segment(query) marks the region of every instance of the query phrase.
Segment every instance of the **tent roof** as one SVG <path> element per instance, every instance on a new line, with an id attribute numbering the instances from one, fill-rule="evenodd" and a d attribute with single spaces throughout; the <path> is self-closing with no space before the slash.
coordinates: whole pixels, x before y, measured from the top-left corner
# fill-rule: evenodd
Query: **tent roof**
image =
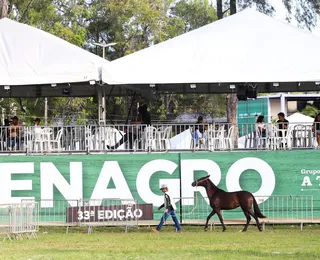
<path id="1" fill-rule="evenodd" d="M 95 92 L 94 86 L 90 85 L 89 81 L 101 81 L 101 70 L 103 63 L 106 70 L 109 71 L 110 63 L 102 58 L 57 37 L 41 30 L 28 25 L 19 23 L 6 18 L 0 19 L 0 86 L 10 86 L 10 96 L 41 96 L 57 96 L 62 95 L 62 87 L 69 87 L 71 84 L 71 95 L 80 96 L 92 96 Z M 2 87 L 0 89 L 0 96 L 6 96 L 8 91 L 4 91 Z M 51 84 L 57 84 L 57 87 L 51 87 Z"/>
<path id="2" fill-rule="evenodd" d="M 295 113 L 287 117 L 288 121 L 291 123 L 312 123 L 314 122 L 314 118 L 307 116 L 297 112 L 298 113 Z"/>
<path id="3" fill-rule="evenodd" d="M 231 83 L 255 83 L 258 88 L 259 92 L 278 92 L 316 90 L 320 88 L 315 82 L 320 80 L 320 67 L 317 63 L 320 59 L 320 38 L 310 33 L 286 23 L 250 9 L 246 10 L 161 43 L 113 61 L 113 78 L 104 77 L 103 69 L 103 81 L 114 84 L 127 84 L 133 87 L 142 86 L 147 87 L 151 84 L 156 84 L 155 90 L 161 91 L 183 92 L 226 93 L 237 90 L 229 88 Z M 197 88 L 191 88 L 190 83 L 195 83 Z M 273 83 L 280 83 L 279 86 L 273 86 Z"/>

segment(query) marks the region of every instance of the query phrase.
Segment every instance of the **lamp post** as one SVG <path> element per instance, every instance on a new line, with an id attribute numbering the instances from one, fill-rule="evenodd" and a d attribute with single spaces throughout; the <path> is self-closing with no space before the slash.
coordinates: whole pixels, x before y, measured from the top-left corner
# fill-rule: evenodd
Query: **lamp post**
<path id="1" fill-rule="evenodd" d="M 105 59 L 105 48 L 108 47 L 116 45 L 118 43 L 107 43 L 109 44 L 104 43 L 100 44 L 101 43 L 94 43 L 94 45 L 99 46 L 103 48 L 103 59 Z"/>

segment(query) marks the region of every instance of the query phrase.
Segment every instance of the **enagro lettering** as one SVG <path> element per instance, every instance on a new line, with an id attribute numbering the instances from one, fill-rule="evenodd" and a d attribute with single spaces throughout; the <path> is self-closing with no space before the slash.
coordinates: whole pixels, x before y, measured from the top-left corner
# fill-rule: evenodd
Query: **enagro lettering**
<path id="1" fill-rule="evenodd" d="M 54 199 L 54 187 L 58 190 L 71 206 L 77 206 L 77 200 L 83 199 L 83 177 L 82 162 L 70 162 L 69 165 L 70 178 L 69 183 L 52 162 L 40 162 L 40 194 L 34 194 L 32 180 L 12 180 L 12 175 L 21 174 L 34 174 L 34 162 L 24 162 L 22 163 L 0 163 L 1 180 L 0 183 L 0 203 L 19 202 L 23 199 L 33 199 L 36 197 L 48 201 L 41 204 L 41 207 L 53 207 L 53 203 L 47 202 Z M 194 180 L 194 171 L 203 171 L 210 175 L 211 180 L 218 186 L 221 180 L 221 170 L 217 163 L 208 159 L 188 159 L 180 161 L 181 178 L 159 179 L 159 185 L 166 183 L 169 185 L 172 196 L 176 198 L 180 198 L 180 181 L 181 183 L 181 193 L 182 197 L 193 197 L 196 190 L 206 197 L 204 189 L 198 189 L 190 185 Z M 275 175 L 269 164 L 258 158 L 249 157 L 240 159 L 231 165 L 226 175 L 226 186 L 228 191 L 234 191 L 241 190 L 240 183 L 240 175 L 247 170 L 255 170 L 261 176 L 261 186 L 257 192 L 253 193 L 256 196 L 262 196 L 266 199 L 273 193 L 275 186 Z M 139 199 L 134 198 L 122 171 L 117 161 L 105 161 L 103 165 L 98 178 L 92 191 L 90 199 L 101 200 L 105 198 L 128 199 Z M 154 193 L 150 186 L 150 181 L 151 177 L 161 171 L 172 175 L 180 165 L 169 160 L 157 159 L 148 162 L 142 166 L 136 176 L 136 188 L 140 198 L 145 203 L 151 203 L 155 206 L 160 206 L 163 202 L 163 197 Z M 12 191 L 31 191 L 32 197 L 12 197 Z M 194 205 L 194 200 L 183 200 L 182 205 Z M 116 188 L 107 188 L 111 179 Z"/>

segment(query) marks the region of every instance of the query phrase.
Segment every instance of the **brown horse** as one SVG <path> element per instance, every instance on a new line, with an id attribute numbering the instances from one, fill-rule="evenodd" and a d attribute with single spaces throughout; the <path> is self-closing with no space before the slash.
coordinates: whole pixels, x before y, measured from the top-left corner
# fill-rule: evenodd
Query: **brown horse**
<path id="1" fill-rule="evenodd" d="M 227 192 L 215 186 L 213 182 L 209 179 L 210 175 L 209 176 L 203 177 L 195 181 L 191 184 L 193 187 L 197 186 L 201 186 L 206 189 L 207 195 L 210 201 L 210 205 L 213 210 L 208 216 L 205 226 L 205 231 L 207 231 L 209 219 L 215 214 L 217 214 L 221 223 L 225 232 L 226 228 L 220 211 L 234 209 L 240 206 L 246 217 L 247 221 L 243 231 L 247 230 L 249 223 L 251 219 L 250 215 L 254 218 L 257 224 L 259 231 L 262 231 L 262 228 L 259 222 L 258 218 L 266 218 L 261 212 L 256 201 L 254 196 L 250 192 L 244 191 L 231 192 Z M 254 211 L 251 209 L 253 204 Z"/>

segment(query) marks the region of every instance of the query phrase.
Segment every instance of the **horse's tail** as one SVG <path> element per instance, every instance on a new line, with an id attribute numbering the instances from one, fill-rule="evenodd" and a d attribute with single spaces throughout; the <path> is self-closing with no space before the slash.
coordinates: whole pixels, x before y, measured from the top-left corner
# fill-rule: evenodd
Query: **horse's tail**
<path id="1" fill-rule="evenodd" d="M 254 196 L 253 197 L 253 204 L 255 215 L 260 218 L 266 218 L 266 216 L 264 216 L 261 212 L 259 207 Z"/>

